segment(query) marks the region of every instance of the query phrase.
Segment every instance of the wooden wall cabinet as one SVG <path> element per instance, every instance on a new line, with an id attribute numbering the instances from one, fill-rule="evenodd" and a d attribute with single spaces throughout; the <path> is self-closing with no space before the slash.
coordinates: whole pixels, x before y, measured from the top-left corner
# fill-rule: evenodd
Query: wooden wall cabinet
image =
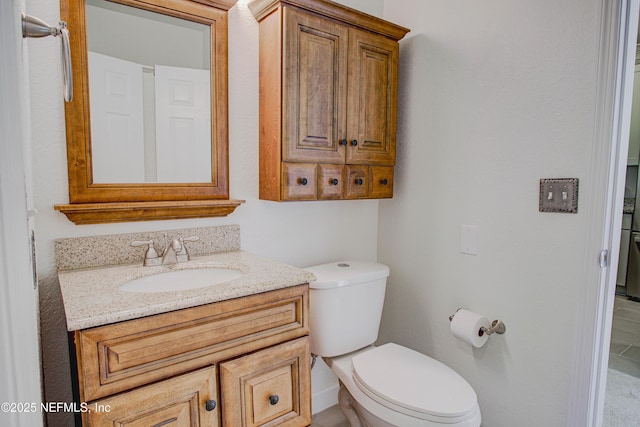
<path id="1" fill-rule="evenodd" d="M 83 426 L 140 426 L 173 424 L 189 426 L 239 427 L 276 426 L 301 427 L 311 425 L 310 356 L 308 330 L 308 285 L 303 285 L 74 332 L 75 337 L 80 402 L 86 402 L 88 411 L 82 414 Z"/>
<path id="2" fill-rule="evenodd" d="M 260 69 L 260 198 L 273 201 L 372 198 L 388 198 L 393 196 L 393 168 L 395 162 L 398 68 L 398 42 L 409 30 L 332 2 L 321 0 L 254 0 L 249 7 L 259 23 L 260 41 L 259 53 Z"/>

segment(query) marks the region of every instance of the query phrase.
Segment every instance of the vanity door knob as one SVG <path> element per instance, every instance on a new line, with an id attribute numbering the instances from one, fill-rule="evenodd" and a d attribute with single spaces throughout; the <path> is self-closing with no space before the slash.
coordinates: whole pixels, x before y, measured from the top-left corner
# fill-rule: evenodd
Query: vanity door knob
<path id="1" fill-rule="evenodd" d="M 277 395 L 271 395 L 269 398 L 269 402 L 272 406 L 277 404 L 279 401 L 279 396 Z"/>
<path id="2" fill-rule="evenodd" d="M 336 185 L 338 185 L 339 181 L 337 178 L 333 178 L 331 181 L 331 184 L 335 186 Z"/>
<path id="3" fill-rule="evenodd" d="M 388 184 L 388 180 L 385 178 L 384 178 L 379 182 L 383 185 L 387 185 Z"/>
<path id="4" fill-rule="evenodd" d="M 351 141 L 351 145 L 353 146 L 357 146 L 358 145 L 358 141 L 355 139 Z"/>
<path id="5" fill-rule="evenodd" d="M 348 143 L 347 139 L 343 139 L 339 141 L 340 146 L 341 145 L 346 146 Z"/>
<path id="6" fill-rule="evenodd" d="M 205 409 L 208 411 L 212 411 L 216 408 L 217 404 L 215 400 L 207 400 L 205 405 Z"/>
<path id="7" fill-rule="evenodd" d="M 363 183 L 363 179 L 361 178 L 357 178 L 355 181 L 356 184 L 358 185 L 362 185 Z"/>
<path id="8" fill-rule="evenodd" d="M 301 185 L 306 186 L 308 182 L 307 178 L 301 178 L 299 181 Z"/>

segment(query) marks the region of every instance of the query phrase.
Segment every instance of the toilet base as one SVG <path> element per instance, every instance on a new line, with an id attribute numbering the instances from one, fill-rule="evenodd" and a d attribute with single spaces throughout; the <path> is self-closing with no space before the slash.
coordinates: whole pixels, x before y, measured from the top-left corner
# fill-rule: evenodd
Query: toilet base
<path id="1" fill-rule="evenodd" d="M 395 427 L 372 414 L 359 404 L 351 395 L 345 386 L 340 381 L 340 386 L 338 398 L 340 408 L 347 419 L 351 427 Z"/>
<path id="2" fill-rule="evenodd" d="M 352 427 L 475 427 L 479 427 L 481 423 L 481 416 L 477 404 L 474 412 L 464 419 L 456 421 L 450 420 L 437 421 L 417 418 L 388 408 L 373 400 L 362 391 L 352 378 L 352 370 L 351 359 L 358 354 L 369 350 L 374 347 L 368 347 L 347 355 L 331 358 L 322 358 L 337 376 L 340 383 L 338 400 L 340 408 Z"/>

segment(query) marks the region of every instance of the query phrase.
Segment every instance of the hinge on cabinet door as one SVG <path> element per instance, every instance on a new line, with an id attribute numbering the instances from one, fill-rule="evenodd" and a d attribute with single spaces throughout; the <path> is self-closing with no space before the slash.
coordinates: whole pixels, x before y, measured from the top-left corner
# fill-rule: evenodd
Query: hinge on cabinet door
<path id="1" fill-rule="evenodd" d="M 599 255 L 599 264 L 601 268 L 605 268 L 608 267 L 609 258 L 608 257 L 608 250 L 605 249 L 601 251 Z"/>

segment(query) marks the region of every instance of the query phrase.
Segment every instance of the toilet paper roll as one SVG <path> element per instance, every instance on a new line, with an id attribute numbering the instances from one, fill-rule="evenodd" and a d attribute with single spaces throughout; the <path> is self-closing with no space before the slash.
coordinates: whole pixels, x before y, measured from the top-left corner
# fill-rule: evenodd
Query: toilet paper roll
<path id="1" fill-rule="evenodd" d="M 453 317 L 450 325 L 451 331 L 455 337 L 477 348 L 481 347 L 488 341 L 488 335 L 480 331 L 481 327 L 489 328 L 490 324 L 487 318 L 479 314 L 463 309 L 459 309 Z"/>

